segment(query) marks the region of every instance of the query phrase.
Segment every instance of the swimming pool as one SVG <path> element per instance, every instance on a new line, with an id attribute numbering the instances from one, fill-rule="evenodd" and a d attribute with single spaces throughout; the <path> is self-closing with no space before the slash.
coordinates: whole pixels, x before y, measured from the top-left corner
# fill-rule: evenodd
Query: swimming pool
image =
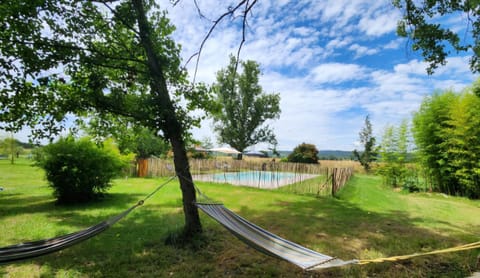
<path id="1" fill-rule="evenodd" d="M 263 188 L 277 188 L 286 185 L 304 181 L 305 180 L 315 177 L 318 175 L 300 173 L 265 171 L 243 171 L 241 172 L 229 172 L 201 175 L 194 175 L 194 180 L 214 182 L 221 183 L 225 183 Z"/>

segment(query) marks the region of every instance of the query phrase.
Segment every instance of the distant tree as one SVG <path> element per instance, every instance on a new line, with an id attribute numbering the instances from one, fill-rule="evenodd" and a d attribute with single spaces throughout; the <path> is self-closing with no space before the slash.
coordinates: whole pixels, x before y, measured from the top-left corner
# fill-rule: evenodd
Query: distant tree
<path id="1" fill-rule="evenodd" d="M 157 135 L 149 129 L 141 125 L 136 125 L 129 122 L 129 120 L 121 117 L 113 117 L 110 115 L 98 115 L 89 119 L 88 124 L 84 128 L 88 135 L 92 136 L 99 144 L 107 138 L 113 138 L 117 144 L 119 149 L 122 154 L 134 153 L 136 158 L 141 159 L 147 158 L 151 156 L 160 156 L 165 155 L 170 149 L 168 142 L 162 137 Z"/>
<path id="2" fill-rule="evenodd" d="M 446 64 L 446 59 L 451 52 L 466 52 L 472 55 L 470 61 L 470 67 L 473 73 L 480 72 L 480 2 L 476 1 L 440 0 L 419 1 L 411 0 L 394 0 L 393 2 L 396 7 L 403 11 L 403 18 L 398 22 L 397 31 L 398 35 L 409 38 L 412 42 L 412 49 L 415 51 L 421 51 L 425 60 L 429 65 L 427 72 L 431 75 L 438 66 Z M 442 23 L 442 21 L 446 21 L 453 16 L 464 21 L 465 30 L 458 31 L 452 27 Z"/>
<path id="3" fill-rule="evenodd" d="M 237 61 L 235 57 L 231 56 L 229 65 L 217 73 L 217 82 L 213 86 L 213 90 L 220 108 L 219 112 L 213 114 L 213 119 L 215 123 L 215 130 L 218 135 L 219 143 L 225 143 L 242 152 L 248 147 L 256 144 L 262 142 L 276 143 L 276 139 L 272 129 L 268 125 L 264 125 L 265 121 L 278 118 L 280 114 L 280 108 L 279 106 L 280 98 L 279 94 L 267 94 L 263 92 L 262 87 L 258 84 L 260 72 L 259 65 L 253 61 L 239 61 L 239 65 L 243 68 L 243 72 L 237 73 Z"/>
<path id="4" fill-rule="evenodd" d="M 407 168 L 409 140 L 408 124 L 406 120 L 403 120 L 399 127 L 387 126 L 382 137 L 382 141 L 379 147 L 379 153 L 382 164 L 379 167 L 378 171 L 384 178 L 384 182 L 389 185 L 394 187 L 401 186 L 406 186 L 410 180 L 409 178 L 413 173 Z"/>
<path id="5" fill-rule="evenodd" d="M 200 146 L 206 149 L 210 149 L 214 146 L 212 141 L 209 137 L 205 137 L 201 140 L 200 145 Z"/>
<path id="6" fill-rule="evenodd" d="M 317 164 L 319 159 L 318 156 L 319 152 L 315 145 L 311 144 L 303 143 L 294 148 L 293 152 L 289 154 L 287 158 L 288 162 L 307 163 Z"/>
<path id="7" fill-rule="evenodd" d="M 272 156 L 278 157 L 277 158 L 281 156 L 281 155 L 277 148 L 278 143 L 276 141 L 272 146 L 267 149 L 272 153 Z"/>
<path id="8" fill-rule="evenodd" d="M 12 133 L 9 137 L 5 138 L 2 140 L 0 140 L 0 152 L 4 153 L 10 156 L 10 163 L 13 164 L 15 163 L 15 158 L 18 158 L 18 155 L 22 152 L 23 152 L 20 141 L 19 141 L 13 137 Z"/>
<path id="9" fill-rule="evenodd" d="M 212 155 L 208 150 L 213 148 L 213 143 L 209 137 L 205 137 L 199 142 L 194 142 L 196 143 L 195 145 L 200 147 L 203 149 L 201 150 L 197 150 L 193 149 L 192 152 L 192 158 L 204 159 L 208 159 L 212 157 Z"/>
<path id="10" fill-rule="evenodd" d="M 369 172 L 371 168 L 371 163 L 376 160 L 377 156 L 377 152 L 375 144 L 376 144 L 376 140 L 372 133 L 372 127 L 368 114 L 365 119 L 365 125 L 359 134 L 360 142 L 364 148 L 364 150 L 360 152 L 355 149 L 353 152 L 354 157 L 358 160 L 365 170 L 367 172 Z"/>

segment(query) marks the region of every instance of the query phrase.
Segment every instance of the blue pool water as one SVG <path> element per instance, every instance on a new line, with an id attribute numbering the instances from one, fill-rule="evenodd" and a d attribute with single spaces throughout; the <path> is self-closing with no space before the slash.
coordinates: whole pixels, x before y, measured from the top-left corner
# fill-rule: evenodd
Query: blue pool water
<path id="1" fill-rule="evenodd" d="M 215 179 L 222 179 L 228 182 L 235 182 L 233 181 L 246 182 L 260 180 L 270 181 L 273 180 L 281 180 L 295 177 L 295 173 L 283 172 L 259 171 L 249 171 L 245 172 L 238 172 L 218 173 L 213 175 Z"/>
<path id="2" fill-rule="evenodd" d="M 305 174 L 299 173 L 283 172 L 261 171 L 245 171 L 241 172 L 229 172 L 194 176 L 194 180 L 208 181 L 212 182 L 227 183 L 235 185 L 241 185 L 265 188 L 278 188 L 278 187 L 303 181 L 307 179 L 315 177 L 316 175 Z"/>

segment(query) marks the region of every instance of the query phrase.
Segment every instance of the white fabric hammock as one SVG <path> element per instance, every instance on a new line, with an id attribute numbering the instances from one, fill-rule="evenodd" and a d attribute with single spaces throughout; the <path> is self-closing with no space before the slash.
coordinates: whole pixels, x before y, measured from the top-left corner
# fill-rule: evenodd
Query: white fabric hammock
<path id="1" fill-rule="evenodd" d="M 248 245 L 268 255 L 282 259 L 294 264 L 305 270 L 313 270 L 358 263 L 358 260 L 345 261 L 326 255 L 314 251 L 280 237 L 250 222 L 226 208 L 221 204 L 201 203 L 197 203 L 196 206 L 221 224 L 237 237 Z"/>

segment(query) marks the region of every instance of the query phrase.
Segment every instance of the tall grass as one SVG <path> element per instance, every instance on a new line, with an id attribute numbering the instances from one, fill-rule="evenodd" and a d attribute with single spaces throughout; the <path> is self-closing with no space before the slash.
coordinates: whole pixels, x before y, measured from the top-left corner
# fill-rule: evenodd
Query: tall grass
<path id="1" fill-rule="evenodd" d="M 83 243 L 53 254 L 19 263 L 0 266 L 0 276 L 11 277 L 374 277 L 464 277 L 475 270 L 479 250 L 423 257 L 400 262 L 328 269 L 317 273 L 306 273 L 288 263 L 264 255 L 245 245 L 210 218 L 201 213 L 205 234 L 188 245 L 165 245 L 165 239 L 178 231 L 184 224 L 178 181 L 169 184 L 126 218 L 103 233 Z M 283 192 L 200 182 L 196 184 L 210 197 L 223 202 L 235 212 L 274 233 L 322 253 L 345 259 L 398 255 L 432 250 L 480 240 L 480 202 L 434 194 L 403 194 L 382 186 L 380 177 L 355 175 L 335 198 L 304 196 Z M 84 205 L 61 207 L 55 205 L 50 189 L 42 178 L 43 172 L 23 162 L 12 166 L 0 161 L 0 186 L 5 188 L 0 193 L 0 222 L 1 227 L 0 246 L 55 236 L 78 230 L 97 223 L 124 210 L 148 194 L 166 179 L 116 179 L 109 195 L 103 201 Z"/>

